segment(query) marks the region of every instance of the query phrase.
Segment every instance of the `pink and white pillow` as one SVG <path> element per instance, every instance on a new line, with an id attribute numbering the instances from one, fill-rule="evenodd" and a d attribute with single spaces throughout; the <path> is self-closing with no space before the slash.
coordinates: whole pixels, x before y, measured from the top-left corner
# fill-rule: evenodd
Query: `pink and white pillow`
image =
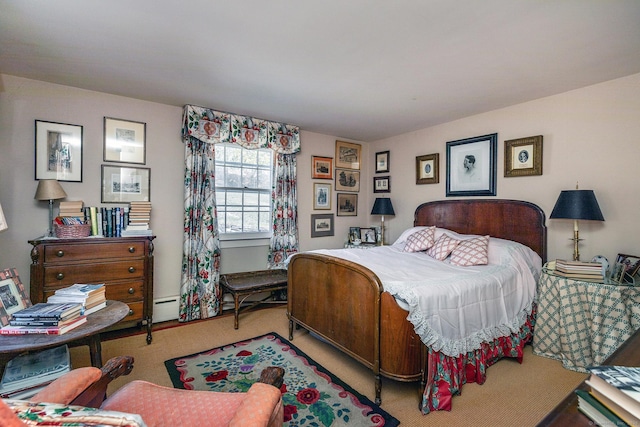
<path id="1" fill-rule="evenodd" d="M 488 253 L 489 237 L 487 234 L 486 236 L 482 236 L 460 242 L 452 251 L 450 261 L 452 265 L 461 266 L 465 266 L 484 265 L 488 264 Z"/>
<path id="2" fill-rule="evenodd" d="M 447 234 L 442 234 L 435 242 L 433 246 L 427 250 L 427 255 L 437 260 L 442 261 L 447 258 L 452 251 L 456 248 L 461 241 L 456 239 L 452 237 Z"/>
<path id="3" fill-rule="evenodd" d="M 435 242 L 435 225 L 415 232 L 408 237 L 405 244 L 403 251 L 406 252 L 417 252 L 424 251 L 432 247 Z"/>

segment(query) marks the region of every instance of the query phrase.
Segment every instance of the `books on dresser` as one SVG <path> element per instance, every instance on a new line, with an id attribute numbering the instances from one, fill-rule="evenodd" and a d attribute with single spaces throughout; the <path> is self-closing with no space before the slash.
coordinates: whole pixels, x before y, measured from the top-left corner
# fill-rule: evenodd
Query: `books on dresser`
<path id="1" fill-rule="evenodd" d="M 77 303 L 82 305 L 81 314 L 86 315 L 93 313 L 105 307 L 106 307 L 106 293 L 104 284 L 75 284 L 68 287 L 56 290 L 54 294 L 47 298 L 47 303 Z"/>
<path id="2" fill-rule="evenodd" d="M 590 388 L 590 394 L 615 415 L 629 425 L 640 425 L 640 367 L 608 366 L 596 366 L 588 368 L 591 373 L 589 379 L 585 381 Z"/>

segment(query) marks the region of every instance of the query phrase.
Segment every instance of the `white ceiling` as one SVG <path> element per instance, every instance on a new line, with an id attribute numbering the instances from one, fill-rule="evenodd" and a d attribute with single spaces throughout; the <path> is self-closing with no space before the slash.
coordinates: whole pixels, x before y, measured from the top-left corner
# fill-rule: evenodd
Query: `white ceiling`
<path id="1" fill-rule="evenodd" d="M 640 72 L 640 0 L 321 0 L 189 0 L 0 0 L 0 73 L 9 74 L 172 105 L 192 104 L 297 125 L 306 130 L 361 141 L 371 141 Z"/>

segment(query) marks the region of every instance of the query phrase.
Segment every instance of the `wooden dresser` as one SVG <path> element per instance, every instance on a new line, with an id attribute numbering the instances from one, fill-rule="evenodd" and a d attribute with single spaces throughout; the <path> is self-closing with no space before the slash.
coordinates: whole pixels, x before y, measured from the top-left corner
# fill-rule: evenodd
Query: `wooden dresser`
<path id="1" fill-rule="evenodd" d="M 28 241 L 33 247 L 31 251 L 30 286 L 30 298 L 33 303 L 43 302 L 58 289 L 78 283 L 104 283 L 106 287 L 106 299 L 122 301 L 129 306 L 129 314 L 112 329 L 146 325 L 148 344 L 152 339 L 153 280 L 153 236 L 141 236 L 121 238 L 36 239 Z"/>

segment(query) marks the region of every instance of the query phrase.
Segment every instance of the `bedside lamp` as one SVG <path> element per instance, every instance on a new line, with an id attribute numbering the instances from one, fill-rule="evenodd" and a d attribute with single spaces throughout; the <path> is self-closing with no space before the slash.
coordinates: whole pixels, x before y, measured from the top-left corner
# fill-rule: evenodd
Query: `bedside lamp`
<path id="1" fill-rule="evenodd" d="M 61 199 L 68 196 L 57 180 L 53 179 L 44 179 L 39 181 L 36 193 L 34 198 L 37 200 L 48 200 L 49 204 L 49 218 L 48 237 L 53 237 L 53 201 L 57 199 Z"/>
<path id="2" fill-rule="evenodd" d="M 384 215 L 395 215 L 395 213 L 390 199 L 386 198 L 376 198 L 374 205 L 371 212 L 371 215 L 381 215 L 381 245 L 384 245 Z"/>
<path id="3" fill-rule="evenodd" d="M 5 218 L 2 208 L 1 203 L 0 205 L 0 232 L 5 230 L 8 229 L 8 225 Z"/>
<path id="4" fill-rule="evenodd" d="M 578 247 L 579 241 L 578 220 L 590 220 L 605 221 L 600 209 L 593 190 L 578 190 L 576 185 L 576 190 L 571 190 L 561 191 L 558 199 L 550 215 L 551 219 L 574 219 L 574 249 L 573 260 L 578 262 L 580 256 Z"/>

